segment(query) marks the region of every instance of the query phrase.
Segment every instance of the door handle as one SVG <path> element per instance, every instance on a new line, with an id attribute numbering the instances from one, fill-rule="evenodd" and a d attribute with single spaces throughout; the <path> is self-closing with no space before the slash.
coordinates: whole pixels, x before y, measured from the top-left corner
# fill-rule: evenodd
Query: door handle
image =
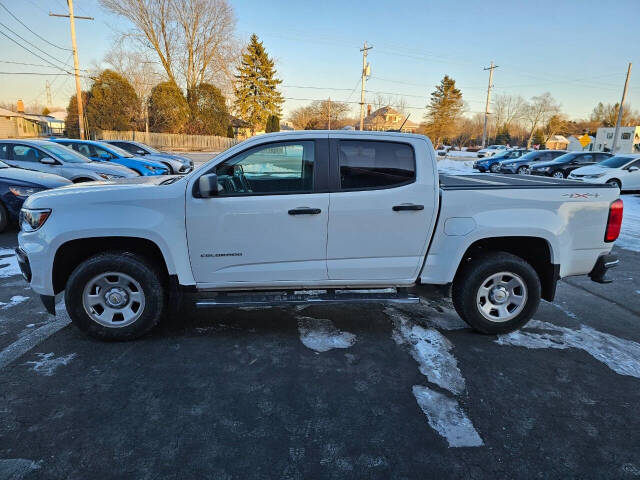
<path id="1" fill-rule="evenodd" d="M 312 215 L 319 214 L 321 213 L 321 209 L 317 208 L 301 207 L 297 208 L 288 210 L 288 214 L 291 215 Z"/>
<path id="2" fill-rule="evenodd" d="M 424 205 L 410 204 L 405 204 L 401 205 L 396 205 L 392 207 L 393 211 L 417 211 L 424 210 Z"/>

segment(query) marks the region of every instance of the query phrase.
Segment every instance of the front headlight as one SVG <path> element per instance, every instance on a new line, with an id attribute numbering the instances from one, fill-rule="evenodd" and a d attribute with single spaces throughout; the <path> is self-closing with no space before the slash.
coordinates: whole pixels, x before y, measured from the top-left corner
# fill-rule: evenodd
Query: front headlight
<path id="1" fill-rule="evenodd" d="M 99 173 L 98 175 L 104 179 L 110 180 L 113 179 L 119 179 L 124 178 L 123 176 L 119 175 L 110 174 L 104 173 Z"/>
<path id="2" fill-rule="evenodd" d="M 26 198 L 31 195 L 44 190 L 46 188 L 38 187 L 14 186 L 10 186 L 9 189 L 10 192 L 17 197 L 22 198 Z"/>
<path id="3" fill-rule="evenodd" d="M 599 178 L 605 175 L 605 173 L 601 173 L 597 174 L 586 175 L 582 178 L 584 178 L 592 179 Z"/>
<path id="4" fill-rule="evenodd" d="M 32 232 L 38 230 L 44 224 L 51 214 L 51 209 L 30 209 L 24 208 L 20 210 L 19 221 L 21 230 L 25 232 Z"/>
<path id="5" fill-rule="evenodd" d="M 148 170 L 152 172 L 159 172 L 165 170 L 162 168 L 148 165 L 143 166 Z"/>

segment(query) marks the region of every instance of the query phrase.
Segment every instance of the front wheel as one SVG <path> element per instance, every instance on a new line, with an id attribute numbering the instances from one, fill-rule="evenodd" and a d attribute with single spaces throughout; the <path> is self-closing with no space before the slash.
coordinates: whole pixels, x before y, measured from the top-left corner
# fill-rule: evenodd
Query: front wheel
<path id="1" fill-rule="evenodd" d="M 521 175 L 525 175 L 529 173 L 529 170 L 527 166 L 523 166 L 518 168 L 517 173 Z"/>
<path id="2" fill-rule="evenodd" d="M 452 290 L 452 298 L 455 309 L 462 319 L 477 331 L 488 334 L 503 334 L 519 329 L 527 323 L 538 308 L 541 294 L 541 284 L 537 273 L 533 267 L 521 258 L 506 252 L 494 252 L 474 260 L 463 266 L 454 279 Z"/>
<path id="3" fill-rule="evenodd" d="M 565 177 L 564 173 L 561 171 L 556 171 L 552 173 L 552 177 L 560 179 L 564 179 Z"/>
<path id="4" fill-rule="evenodd" d="M 147 333 L 159 322 L 166 303 L 166 291 L 162 275 L 156 266 L 143 257 L 129 252 L 109 252 L 94 256 L 83 262 L 72 273 L 65 288 L 65 302 L 67 310 L 74 324 L 87 334 L 98 339 L 115 341 L 135 339 Z"/>
<path id="5" fill-rule="evenodd" d="M 500 165 L 499 163 L 495 163 L 490 166 L 490 171 L 493 173 L 499 173 L 500 169 Z"/>

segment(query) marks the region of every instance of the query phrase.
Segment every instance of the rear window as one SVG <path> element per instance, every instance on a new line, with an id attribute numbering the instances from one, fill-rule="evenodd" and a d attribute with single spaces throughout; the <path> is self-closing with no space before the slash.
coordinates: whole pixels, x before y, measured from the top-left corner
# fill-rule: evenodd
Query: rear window
<path id="1" fill-rule="evenodd" d="M 341 189 L 346 190 L 353 190 L 387 188 L 408 184 L 415 180 L 415 157 L 413 148 L 407 144 L 401 143 L 377 141 L 340 141 L 339 148 L 339 166 Z"/>

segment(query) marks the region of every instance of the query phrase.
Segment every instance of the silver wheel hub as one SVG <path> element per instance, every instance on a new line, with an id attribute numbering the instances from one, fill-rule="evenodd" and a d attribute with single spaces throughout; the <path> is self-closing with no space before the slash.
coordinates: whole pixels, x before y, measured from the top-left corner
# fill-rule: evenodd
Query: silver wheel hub
<path id="1" fill-rule="evenodd" d="M 142 315 L 145 305 L 145 295 L 140 283 L 132 277 L 121 272 L 105 272 L 93 278 L 87 282 L 83 291 L 83 306 L 88 316 L 97 323 L 103 326 L 114 328 L 119 328 L 127 326 L 135 322 Z"/>
<path id="2" fill-rule="evenodd" d="M 483 281 L 478 290 L 476 298 L 477 307 L 482 316 L 488 320 L 494 322 L 505 322 L 513 319 L 521 313 L 525 306 L 527 301 L 527 288 L 523 279 L 514 273 L 505 271 L 490 275 Z"/>

